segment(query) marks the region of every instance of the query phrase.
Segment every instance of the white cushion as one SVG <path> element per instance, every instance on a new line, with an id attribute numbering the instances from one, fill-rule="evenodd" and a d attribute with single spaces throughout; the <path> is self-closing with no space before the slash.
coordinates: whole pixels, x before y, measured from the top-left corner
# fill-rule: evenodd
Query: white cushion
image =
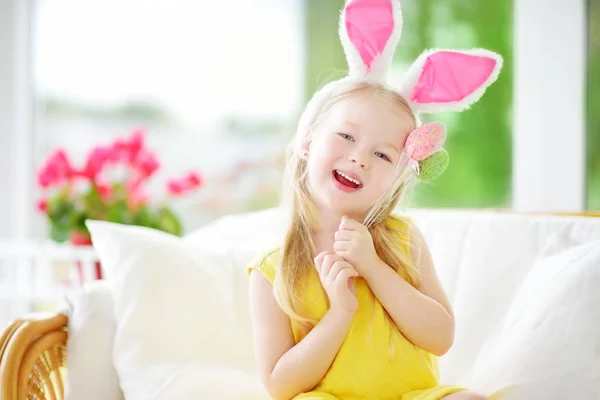
<path id="1" fill-rule="evenodd" d="M 564 243 L 554 242 L 536 261 L 527 277 L 519 289 L 502 324 L 487 341 L 475 363 L 466 384 L 482 392 L 490 394 L 507 386 L 515 386 L 519 398 L 571 398 L 583 399 L 600 398 L 600 240 L 564 250 Z"/>
<path id="2" fill-rule="evenodd" d="M 204 245 L 197 241 L 186 241 L 165 233 L 142 227 L 121 225 L 98 221 L 87 221 L 93 243 L 113 287 L 116 329 L 113 354 L 113 359 L 126 399 L 175 398 L 181 387 L 177 386 L 179 376 L 191 376 L 189 370 L 218 367 L 228 370 L 235 376 L 249 372 L 243 368 L 253 364 L 251 349 L 234 340 L 240 335 L 226 277 L 220 269 L 223 265 L 222 249 Z M 230 391 L 229 387 L 223 387 L 223 391 Z M 202 392 L 200 380 L 198 390 Z M 213 386 L 211 390 L 217 390 L 218 386 Z"/>
<path id="3" fill-rule="evenodd" d="M 69 368 L 65 389 L 65 399 L 70 400 L 86 399 L 95 400 L 119 400 L 124 398 L 119 386 L 117 373 L 112 361 L 112 354 L 114 334 L 113 300 L 111 292 L 107 282 L 103 281 L 89 282 L 80 290 L 65 295 L 66 308 L 63 312 L 68 316 L 67 364 Z"/>
<path id="4" fill-rule="evenodd" d="M 274 208 L 265 210 L 222 217 L 210 224 L 195 231 L 182 238 L 182 243 L 200 257 L 209 252 L 213 261 L 210 266 L 224 283 L 228 293 L 226 297 L 230 302 L 232 318 L 235 322 L 235 341 L 239 355 L 240 366 L 250 370 L 255 370 L 251 321 L 248 302 L 248 276 L 245 268 L 258 254 L 276 246 L 282 239 L 285 233 L 286 223 L 286 216 L 281 208 Z"/>
<path id="5" fill-rule="evenodd" d="M 227 400 L 271 400 L 258 377 L 254 374 L 244 370 L 227 366 L 202 364 L 204 365 L 187 365 L 178 371 L 153 399 L 176 400 L 204 399 Z"/>
<path id="6" fill-rule="evenodd" d="M 454 345 L 449 352 L 440 359 L 440 375 L 442 383 L 457 383 L 470 370 L 486 339 L 492 335 L 506 313 L 519 287 L 529 272 L 535 260 L 542 251 L 547 241 L 552 235 L 559 234 L 573 242 L 581 243 L 600 239 L 600 218 L 588 218 L 561 216 L 535 215 L 486 211 L 440 210 L 409 210 L 408 214 L 421 230 L 430 248 L 436 268 L 444 287 L 449 295 L 456 317 L 456 332 Z"/>

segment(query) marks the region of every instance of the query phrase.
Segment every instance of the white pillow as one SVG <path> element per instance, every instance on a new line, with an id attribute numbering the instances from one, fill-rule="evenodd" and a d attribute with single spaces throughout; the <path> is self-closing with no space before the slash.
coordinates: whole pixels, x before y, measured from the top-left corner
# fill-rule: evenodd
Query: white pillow
<path id="1" fill-rule="evenodd" d="M 566 249 L 566 243 L 554 237 L 549 239 L 553 242 L 535 262 L 529 274 L 519 289 L 503 322 L 495 333 L 486 343 L 475 362 L 469 376 L 463 380 L 462 384 L 484 393 L 491 394 L 503 388 L 512 387 L 514 391 L 514 398 L 523 399 L 583 399 L 600 398 L 600 240 Z"/>
<path id="2" fill-rule="evenodd" d="M 181 239 L 181 244 L 200 257 L 205 257 L 209 253 L 213 261 L 210 265 L 213 269 L 218 271 L 218 275 L 229 292 L 226 299 L 231 302 L 231 312 L 235 325 L 235 337 L 231 339 L 236 344 L 237 361 L 239 366 L 249 371 L 256 372 L 252 335 L 252 325 L 248 301 L 248 282 L 247 265 L 260 254 L 278 245 L 284 236 L 288 220 L 283 208 L 273 208 L 264 210 L 224 216 L 190 233 Z"/>
<path id="3" fill-rule="evenodd" d="M 113 314 L 113 300 L 111 291 L 106 281 L 94 281 L 85 284 L 83 288 L 65 296 L 66 307 L 63 313 L 68 316 L 67 364 L 69 368 L 65 388 L 65 399 L 114 400 L 124 399 L 120 389 L 117 373 L 112 361 L 112 352 L 115 326 Z"/>
<path id="4" fill-rule="evenodd" d="M 129 400 L 187 398 L 193 390 L 197 398 L 207 398 L 206 388 L 207 376 L 196 375 L 197 386 L 191 386 L 188 378 L 198 371 L 219 368 L 220 373 L 246 377 L 258 381 L 258 377 L 243 368 L 254 361 L 243 358 L 252 352 L 240 346 L 234 339 L 239 334 L 236 330 L 235 312 L 226 277 L 220 271 L 224 258 L 220 249 L 202 248 L 198 241 L 191 245 L 177 237 L 149 228 L 122 225 L 99 221 L 87 221 L 93 243 L 113 288 L 116 326 L 113 359 L 125 397 Z M 222 390 L 225 399 L 235 381 L 230 380 L 226 385 L 211 385 L 211 398 L 221 398 L 217 390 Z M 176 394 L 186 392 L 185 396 Z"/>
<path id="5" fill-rule="evenodd" d="M 173 376 L 166 387 L 153 399 L 176 400 L 204 399 L 225 400 L 271 400 L 264 388 L 260 380 L 256 375 L 238 368 L 209 365 L 189 365 L 181 369 L 177 375 Z"/>

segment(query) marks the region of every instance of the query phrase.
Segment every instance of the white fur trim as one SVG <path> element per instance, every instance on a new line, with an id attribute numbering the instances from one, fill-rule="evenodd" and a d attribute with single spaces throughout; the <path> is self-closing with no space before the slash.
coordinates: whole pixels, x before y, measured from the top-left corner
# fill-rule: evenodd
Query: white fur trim
<path id="1" fill-rule="evenodd" d="M 355 81 L 350 77 L 343 77 L 345 78 L 330 82 L 317 91 L 308 102 L 300 117 L 295 138 L 301 142 L 303 141 L 315 121 L 316 116 L 327 100 L 333 95 L 342 91 L 350 84 Z M 305 143 L 293 143 L 297 151 L 302 151 L 302 147 Z"/>
<path id="2" fill-rule="evenodd" d="M 399 0 L 389 0 L 392 8 L 394 27 L 390 36 L 381 54 L 377 55 L 372 61 L 370 70 L 365 65 L 360 54 L 350 39 L 346 27 L 345 14 L 346 8 L 352 0 L 347 0 L 346 5 L 341 12 L 339 23 L 339 36 L 345 52 L 349 68 L 348 75 L 354 78 L 366 79 L 384 83 L 392 61 L 396 46 L 401 36 L 403 23 L 402 10 Z"/>
<path id="3" fill-rule="evenodd" d="M 416 112 L 431 113 L 447 111 L 462 111 L 467 109 L 481 98 L 487 88 L 496 80 L 503 65 L 503 58 L 498 54 L 489 50 L 476 48 L 476 49 L 461 50 L 449 49 L 435 49 L 426 51 L 421 54 L 410 67 L 399 90 L 400 94 L 408 101 L 412 109 Z M 421 75 L 425 61 L 431 55 L 439 51 L 456 52 L 475 56 L 488 57 L 497 61 L 493 71 L 485 82 L 476 90 L 462 100 L 444 103 L 429 103 L 423 104 L 419 103 L 415 103 L 410 100 L 414 89 Z"/>
<path id="4" fill-rule="evenodd" d="M 338 28 L 340 40 L 342 44 L 346 57 L 348 63 L 349 71 L 348 75 L 356 77 L 366 77 L 367 69 L 358 51 L 350 39 L 347 31 L 345 18 L 346 6 L 353 0 L 347 0 L 345 6 L 340 13 L 339 26 Z"/>

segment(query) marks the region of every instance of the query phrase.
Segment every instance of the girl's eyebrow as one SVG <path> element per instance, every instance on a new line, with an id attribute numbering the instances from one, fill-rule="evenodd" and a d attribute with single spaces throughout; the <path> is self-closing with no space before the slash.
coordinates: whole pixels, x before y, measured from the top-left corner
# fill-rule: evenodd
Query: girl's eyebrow
<path id="1" fill-rule="evenodd" d="M 386 142 L 382 144 L 382 146 L 387 147 L 388 147 L 394 150 L 398 153 L 402 153 L 401 152 L 392 142 Z M 344 120 L 343 123 L 350 126 L 354 128 L 360 128 L 360 125 L 349 120 Z"/>
<path id="2" fill-rule="evenodd" d="M 392 143 L 390 142 L 386 142 L 382 144 L 384 145 L 382 146 L 386 147 L 391 148 L 396 151 L 396 152 L 401 153 L 399 149 Z"/>
<path id="3" fill-rule="evenodd" d="M 351 126 L 355 128 L 359 128 L 361 127 L 357 124 L 351 121 L 347 120 L 343 121 L 344 124 Z"/>

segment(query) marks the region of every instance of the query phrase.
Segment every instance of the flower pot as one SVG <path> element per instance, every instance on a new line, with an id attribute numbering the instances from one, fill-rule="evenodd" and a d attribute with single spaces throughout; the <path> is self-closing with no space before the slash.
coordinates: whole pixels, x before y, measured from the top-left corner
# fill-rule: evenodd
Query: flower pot
<path id="1" fill-rule="evenodd" d="M 69 241 L 71 245 L 76 246 L 92 246 L 92 241 L 89 235 L 83 232 L 76 231 L 71 234 Z M 83 286 L 84 280 L 83 266 L 81 260 L 76 260 L 76 266 L 79 284 Z M 101 265 L 99 261 L 95 261 L 94 272 L 94 280 L 100 280 L 103 278 Z"/>

